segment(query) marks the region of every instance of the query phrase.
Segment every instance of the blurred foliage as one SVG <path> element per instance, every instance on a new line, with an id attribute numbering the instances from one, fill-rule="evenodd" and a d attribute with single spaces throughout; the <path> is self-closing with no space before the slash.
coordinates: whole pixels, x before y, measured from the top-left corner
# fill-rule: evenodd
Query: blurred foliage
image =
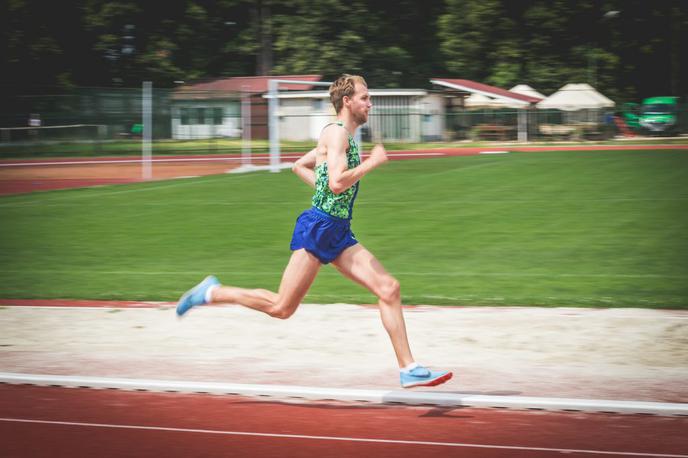
<path id="1" fill-rule="evenodd" d="M 156 87 L 173 87 L 176 82 L 237 75 L 316 73 L 330 79 L 344 72 L 363 73 L 374 87 L 428 87 L 431 77 L 469 78 L 506 88 L 524 82 L 547 94 L 570 82 L 588 82 L 619 102 L 657 94 L 685 96 L 688 92 L 688 65 L 681 44 L 688 42 L 688 3 L 684 0 L 435 0 L 416 1 L 342 0 L 170 0 L 163 4 L 149 0 L 63 0 L 56 2 L 33 0 L 1 0 L 0 5 L 0 65 L 3 69 L 0 90 L 25 93 L 78 86 L 113 86 L 138 87 L 143 80 L 152 80 Z"/>

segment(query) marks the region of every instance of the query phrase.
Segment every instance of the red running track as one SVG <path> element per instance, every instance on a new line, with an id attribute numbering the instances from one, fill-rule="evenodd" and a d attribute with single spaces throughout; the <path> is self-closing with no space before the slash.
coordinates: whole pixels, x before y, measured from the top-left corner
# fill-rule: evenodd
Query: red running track
<path id="1" fill-rule="evenodd" d="M 688 457 L 688 418 L 628 415 L 538 412 L 429 407 L 381 406 L 338 403 L 286 403 L 233 396 L 198 395 L 7 385 L 0 385 L 0 448 L 3 457 L 192 457 L 208 456 L 267 457 L 441 457 L 570 457 L 653 456 Z"/>

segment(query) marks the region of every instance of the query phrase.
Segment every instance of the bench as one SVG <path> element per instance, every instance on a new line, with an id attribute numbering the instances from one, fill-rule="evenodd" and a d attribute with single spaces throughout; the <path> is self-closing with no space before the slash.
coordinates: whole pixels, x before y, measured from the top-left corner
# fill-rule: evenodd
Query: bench
<path id="1" fill-rule="evenodd" d="M 473 128 L 476 139 L 493 140 L 508 140 L 512 138 L 515 131 L 515 128 L 511 126 L 495 125 L 484 124 L 482 125 L 478 125 Z"/>

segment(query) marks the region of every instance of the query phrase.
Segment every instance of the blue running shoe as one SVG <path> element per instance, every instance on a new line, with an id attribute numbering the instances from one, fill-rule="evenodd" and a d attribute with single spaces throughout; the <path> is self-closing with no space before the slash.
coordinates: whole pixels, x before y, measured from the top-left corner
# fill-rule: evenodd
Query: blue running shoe
<path id="1" fill-rule="evenodd" d="M 194 306 L 206 304 L 205 295 L 208 288 L 214 285 L 220 285 L 219 280 L 213 275 L 207 277 L 196 286 L 185 293 L 178 302 L 176 309 L 177 315 L 181 316 Z"/>
<path id="2" fill-rule="evenodd" d="M 424 386 L 435 386 L 444 383 L 453 377 L 453 373 L 446 371 L 432 371 L 422 366 L 418 366 L 409 372 L 400 372 L 400 380 L 402 388 L 410 388 Z"/>

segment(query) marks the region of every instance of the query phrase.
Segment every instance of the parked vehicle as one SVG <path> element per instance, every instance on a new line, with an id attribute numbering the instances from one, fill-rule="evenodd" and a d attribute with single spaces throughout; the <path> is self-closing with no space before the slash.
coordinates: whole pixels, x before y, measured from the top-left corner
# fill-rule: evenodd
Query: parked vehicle
<path id="1" fill-rule="evenodd" d="M 641 105 L 630 103 L 625 104 L 623 108 L 623 119 L 630 128 L 638 132 L 646 134 L 671 134 L 675 132 L 678 126 L 677 118 L 678 116 L 678 97 L 664 96 L 657 96 L 644 99 Z"/>

